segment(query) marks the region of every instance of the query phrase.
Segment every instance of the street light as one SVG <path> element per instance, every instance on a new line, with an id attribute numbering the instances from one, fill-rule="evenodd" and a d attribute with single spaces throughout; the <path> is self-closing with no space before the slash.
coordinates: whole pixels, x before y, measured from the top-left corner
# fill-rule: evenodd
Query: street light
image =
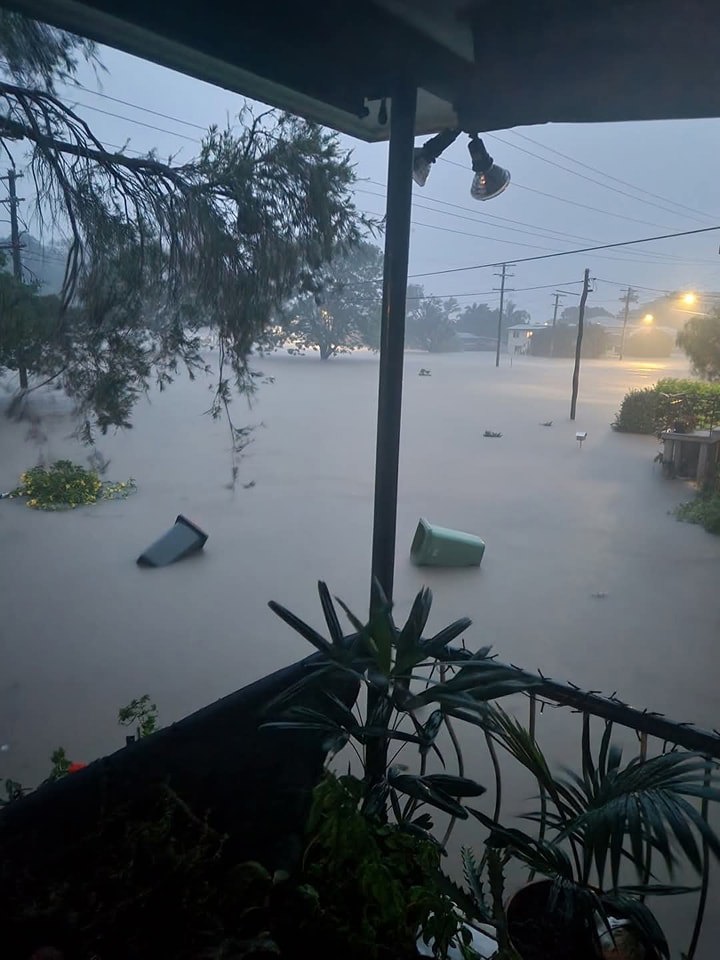
<path id="1" fill-rule="evenodd" d="M 647 325 L 651 325 L 654 321 L 654 315 L 650 313 L 648 313 L 644 315 L 643 320 L 643 324 Z"/>
<path id="2" fill-rule="evenodd" d="M 685 293 L 682 297 L 682 302 L 687 305 L 690 306 L 694 305 L 697 301 L 697 297 L 695 293 L 691 291 Z"/>

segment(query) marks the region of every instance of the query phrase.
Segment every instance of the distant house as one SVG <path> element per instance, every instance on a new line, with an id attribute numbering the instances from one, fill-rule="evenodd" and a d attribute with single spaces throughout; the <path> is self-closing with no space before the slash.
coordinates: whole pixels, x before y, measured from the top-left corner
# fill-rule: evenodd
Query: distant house
<path id="1" fill-rule="evenodd" d="M 521 354 L 526 354 L 530 352 L 530 342 L 535 330 L 546 329 L 549 324 L 540 324 L 526 323 L 511 325 L 508 329 L 508 352 L 510 356 Z"/>
<path id="2" fill-rule="evenodd" d="M 487 337 L 468 332 L 456 332 L 455 337 L 463 351 L 490 351 L 495 349 L 497 343 L 496 338 Z"/>

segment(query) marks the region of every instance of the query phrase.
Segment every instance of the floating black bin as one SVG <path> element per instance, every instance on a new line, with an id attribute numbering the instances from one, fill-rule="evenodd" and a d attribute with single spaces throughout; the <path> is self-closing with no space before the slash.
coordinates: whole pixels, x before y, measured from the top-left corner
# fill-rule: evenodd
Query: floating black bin
<path id="1" fill-rule="evenodd" d="M 182 515 L 178 515 L 174 526 L 169 530 L 138 557 L 137 564 L 143 566 L 159 567 L 170 564 L 190 554 L 202 549 L 208 538 L 207 534 Z"/>

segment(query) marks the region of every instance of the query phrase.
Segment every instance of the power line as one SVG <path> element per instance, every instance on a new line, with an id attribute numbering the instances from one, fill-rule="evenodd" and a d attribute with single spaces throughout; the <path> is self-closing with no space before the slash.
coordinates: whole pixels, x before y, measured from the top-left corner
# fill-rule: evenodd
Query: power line
<path id="1" fill-rule="evenodd" d="M 620 195 L 656 208 L 675 216 L 679 216 L 678 212 L 670 210 L 665 206 L 652 201 L 637 197 L 623 190 L 588 176 L 540 155 L 494 134 L 487 134 L 489 138 L 494 140 L 559 169 L 565 172 Z M 698 216 L 692 216 L 693 220 L 698 220 Z"/>
<path id="2" fill-rule="evenodd" d="M 135 103 L 100 92 L 92 89 L 79 83 L 64 83 L 65 87 L 71 89 L 77 87 L 90 94 L 146 113 L 164 119 L 174 122 L 199 130 L 205 134 L 207 131 L 207 127 L 184 119 L 153 110 Z"/>
<path id="3" fill-rule="evenodd" d="M 90 105 L 79 101 L 75 101 L 76 105 L 101 114 L 135 124 L 142 127 L 183 139 L 199 145 L 203 142 L 186 134 L 159 127 L 134 118 L 125 116 Z"/>
<path id="4" fill-rule="evenodd" d="M 658 227 L 662 229 L 668 229 L 662 225 L 656 223 L 635 218 L 620 214 L 564 197 L 543 191 L 533 187 L 529 187 L 513 179 L 512 183 L 513 187 L 530 192 L 558 201 L 575 206 L 598 213 L 646 226 Z M 448 159 L 441 156 L 437 161 L 453 165 L 468 172 L 465 165 Z"/>
<path id="5" fill-rule="evenodd" d="M 712 219 L 711 215 L 647 190 L 574 158 L 513 129 L 508 132 L 515 136 L 563 158 L 582 167 L 639 192 L 707 219 Z"/>
<path id="6" fill-rule="evenodd" d="M 700 234 L 720 230 L 720 225 L 690 230 L 627 241 L 623 241 L 578 249 L 522 258 L 518 258 L 515 263 L 543 260 L 557 257 L 640 244 L 678 237 Z M 413 278 L 448 274 L 503 265 L 503 260 L 489 263 L 460 267 L 409 275 Z"/>
<path id="7" fill-rule="evenodd" d="M 529 236 L 536 236 L 542 239 L 558 242 L 586 241 L 591 244 L 597 244 L 601 242 L 595 239 L 571 234 L 564 234 L 560 231 L 551 231 L 560 235 L 559 237 L 549 236 L 532 231 L 522 230 L 515 227 L 508 227 L 498 224 L 488 223 L 476 217 L 466 216 L 435 209 L 413 200 L 413 207 L 427 210 L 433 213 L 481 224 L 493 228 L 507 230 Z M 706 263 L 716 267 L 716 262 L 705 258 L 686 260 L 673 254 L 649 252 L 639 252 L 645 259 L 641 261 L 624 258 L 620 261 L 616 258 L 606 257 L 617 262 L 625 262 L 646 263 L 650 265 L 666 262 L 671 263 L 691 263 L 695 265 L 701 263 Z M 439 205 L 451 207 L 468 212 L 472 212 L 471 208 L 427 197 L 426 199 Z M 385 200 L 385 196 L 365 189 L 355 187 L 355 192 Z M 380 187 L 386 187 L 383 183 L 371 180 L 364 181 Z M 416 225 L 433 227 L 441 229 L 435 225 L 416 223 Z M 489 240 L 500 239 L 493 237 L 483 237 Z M 512 223 L 523 223 L 520 221 L 506 220 Z M 505 220 L 508 218 L 496 217 L 495 219 Z M 533 246 L 532 244 L 518 244 L 520 245 Z M 547 229 L 537 225 L 538 229 Z M 564 237 L 572 238 L 566 241 Z M 535 248 L 550 250 L 550 248 Z M 476 235 L 465 234 L 472 237 Z"/>

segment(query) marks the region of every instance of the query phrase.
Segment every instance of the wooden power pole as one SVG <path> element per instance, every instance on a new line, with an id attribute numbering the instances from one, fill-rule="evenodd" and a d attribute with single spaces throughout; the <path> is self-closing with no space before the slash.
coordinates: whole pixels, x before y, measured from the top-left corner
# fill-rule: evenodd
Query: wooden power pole
<path id="1" fill-rule="evenodd" d="M 505 282 L 507 277 L 511 277 L 514 275 L 506 273 L 508 264 L 502 263 L 501 273 L 494 275 L 501 278 L 501 284 L 499 289 L 500 298 L 497 333 L 496 354 L 496 367 L 499 367 L 502 331 L 502 324 L 504 304 Z"/>
<path id="2" fill-rule="evenodd" d="M 8 198 L 4 201 L 9 207 L 11 230 L 11 251 L 14 277 L 19 281 L 23 282 L 22 264 L 20 251 L 21 247 L 18 220 L 18 208 L 19 200 L 16 189 L 16 180 L 23 175 L 18 173 L 12 168 L 7 171 L 7 176 L 0 179 L 6 179 L 8 183 Z M 18 360 L 19 383 L 21 389 L 27 389 L 28 385 L 27 369 L 22 362 Z"/>
<path id="3" fill-rule="evenodd" d="M 575 421 L 579 381 L 581 351 L 584 327 L 584 317 L 586 304 L 590 285 L 589 270 L 587 267 L 584 273 L 583 288 L 580 301 L 578 317 L 578 329 L 576 342 L 575 359 L 572 383 L 572 392 L 570 414 L 570 419 Z"/>
<path id="4" fill-rule="evenodd" d="M 619 359 L 622 360 L 624 355 L 624 347 L 630 304 L 637 301 L 638 297 L 632 287 L 628 286 L 624 296 L 621 299 L 624 303 L 623 323 Z"/>
<path id="5" fill-rule="evenodd" d="M 564 295 L 560 292 L 556 291 L 554 295 L 554 307 L 552 323 L 551 344 L 551 348 L 550 352 L 552 358 L 555 354 L 555 332 L 560 298 Z"/>

